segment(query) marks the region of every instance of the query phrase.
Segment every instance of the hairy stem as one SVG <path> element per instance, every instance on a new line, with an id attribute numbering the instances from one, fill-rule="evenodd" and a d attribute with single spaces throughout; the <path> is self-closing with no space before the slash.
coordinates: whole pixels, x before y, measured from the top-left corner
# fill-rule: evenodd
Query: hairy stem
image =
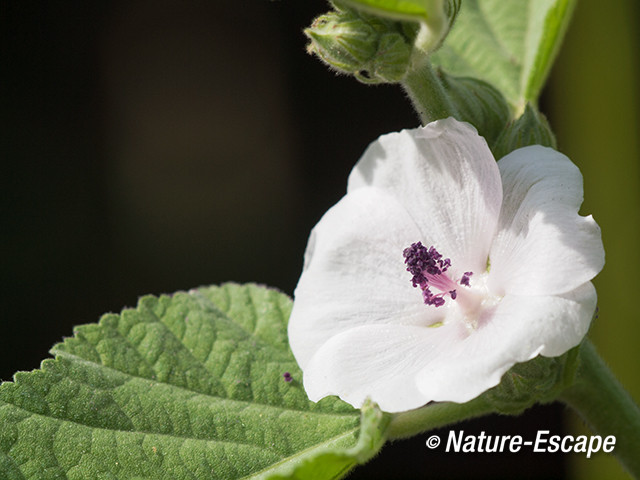
<path id="1" fill-rule="evenodd" d="M 406 76 L 402 84 L 421 120 L 424 125 L 433 121 L 451 116 L 458 117 L 458 112 L 444 88 L 442 83 L 428 60 L 427 56 L 417 59 L 416 65 L 408 71 Z"/>

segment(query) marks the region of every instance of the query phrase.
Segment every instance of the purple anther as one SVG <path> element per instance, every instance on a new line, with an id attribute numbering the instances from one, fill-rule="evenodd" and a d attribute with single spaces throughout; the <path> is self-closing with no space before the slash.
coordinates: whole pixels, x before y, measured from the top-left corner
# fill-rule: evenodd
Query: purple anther
<path id="1" fill-rule="evenodd" d="M 294 379 L 293 378 L 290 373 L 291 372 L 284 372 L 283 377 L 286 382 L 290 382 Z"/>
<path id="2" fill-rule="evenodd" d="M 424 303 L 431 306 L 438 307 L 442 306 L 445 302 L 444 297 L 445 293 L 433 294 L 429 287 L 425 286 L 422 290 L 423 290 L 423 295 Z"/>
<path id="3" fill-rule="evenodd" d="M 443 305 L 444 305 L 445 301 L 441 296 L 434 296 L 433 301 L 432 299 L 433 303 L 432 303 L 435 307 L 439 307 Z"/>
<path id="4" fill-rule="evenodd" d="M 450 259 L 442 259 L 442 255 L 432 246 L 428 249 L 423 246 L 421 242 L 416 242 L 403 250 L 403 254 L 407 268 L 406 270 L 413 275 L 412 282 L 414 287 L 425 284 L 427 281 L 425 274 L 432 275 L 440 275 L 448 269 L 451 264 Z"/>
<path id="5" fill-rule="evenodd" d="M 427 265 L 428 259 L 428 250 L 419 242 L 417 242 L 408 247 L 403 250 L 403 255 L 405 259 L 405 263 L 407 266 L 406 270 L 412 274 L 412 283 L 414 287 L 426 283 L 426 279 L 423 274 L 423 272 Z"/>
<path id="6" fill-rule="evenodd" d="M 470 278 L 473 274 L 473 272 L 465 272 L 462 277 L 460 281 L 460 284 L 466 286 L 466 287 L 470 287 Z"/>
<path id="7" fill-rule="evenodd" d="M 449 295 L 451 299 L 455 300 L 458 296 L 457 290 L 454 287 L 458 285 L 444 273 L 451 267 L 451 260 L 442 256 L 434 246 L 426 247 L 420 242 L 416 242 L 403 250 L 403 254 L 405 261 L 406 269 L 412 276 L 411 280 L 413 287 L 418 287 L 422 290 L 423 298 L 425 304 L 431 306 L 439 307 L 445 304 L 445 296 Z M 470 286 L 469 277 L 473 274 L 470 272 L 466 272 L 460 283 L 466 286 Z M 432 287 L 441 293 L 432 293 Z"/>
<path id="8" fill-rule="evenodd" d="M 447 258 L 442 261 L 442 272 L 444 272 L 451 266 L 451 262 L 449 258 Z"/>

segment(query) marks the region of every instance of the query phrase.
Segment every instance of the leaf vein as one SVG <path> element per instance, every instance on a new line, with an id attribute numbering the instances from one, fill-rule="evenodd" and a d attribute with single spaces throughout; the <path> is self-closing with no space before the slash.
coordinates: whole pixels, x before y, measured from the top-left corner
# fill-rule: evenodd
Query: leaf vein
<path id="1" fill-rule="evenodd" d="M 247 407 L 256 406 L 271 408 L 279 410 L 304 413 L 316 416 L 325 416 L 351 418 L 359 414 L 357 410 L 352 413 L 345 413 L 321 412 L 271 404 L 262 402 L 240 400 L 227 397 L 222 397 L 195 391 L 181 386 L 175 385 L 126 372 L 88 360 L 68 352 L 53 349 L 52 352 L 59 356 L 68 358 L 76 362 L 88 365 L 94 368 L 102 368 L 117 372 L 122 375 L 138 380 L 149 381 L 167 386 L 171 388 L 187 392 L 195 396 L 197 395 L 207 397 L 219 401 L 246 405 Z"/>
<path id="2" fill-rule="evenodd" d="M 340 440 L 356 433 L 360 427 L 357 427 L 319 443 L 311 446 L 288 457 L 286 457 L 281 460 L 258 472 L 254 473 L 239 480 L 248 480 L 257 478 L 265 473 L 269 472 L 271 470 L 275 470 L 279 466 L 297 458 L 301 457 L 306 454 L 327 444 Z"/>
<path id="3" fill-rule="evenodd" d="M 502 39 L 499 36 L 494 26 L 490 23 L 488 13 L 482 8 L 482 2 L 477 2 L 479 16 L 486 28 L 491 38 L 499 48 L 505 58 L 511 63 L 521 68 L 521 63 L 514 56 Z"/>

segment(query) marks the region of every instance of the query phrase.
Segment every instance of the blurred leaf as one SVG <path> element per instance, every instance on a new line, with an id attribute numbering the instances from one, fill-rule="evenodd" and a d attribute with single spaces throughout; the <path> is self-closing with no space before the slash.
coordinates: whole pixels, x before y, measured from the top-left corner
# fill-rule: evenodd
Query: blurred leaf
<path id="1" fill-rule="evenodd" d="M 488 82 L 499 90 L 518 113 L 522 113 L 527 102 L 536 103 L 563 38 L 575 4 L 575 0 L 465 0 L 455 23 L 441 48 L 432 57 L 432 61 L 449 73 L 459 76 L 475 77 Z"/>
<path id="2" fill-rule="evenodd" d="M 420 21 L 429 19 L 434 14 L 432 10 L 443 2 L 436 0 L 342 0 L 355 7 L 362 8 L 381 15 L 399 19 Z M 436 14 L 441 16 L 442 6 Z"/>
<path id="3" fill-rule="evenodd" d="M 125 309 L 120 315 L 106 314 L 99 323 L 77 327 L 75 336 L 52 348 L 56 358 L 43 361 L 41 370 L 17 373 L 14 381 L 0 385 L 0 479 L 144 479 L 338 478 L 359 462 L 368 460 L 382 445 L 388 417 L 373 406 L 363 409 L 364 426 L 360 428 L 360 412 L 333 397 L 316 404 L 309 402 L 300 382 L 302 375 L 288 347 L 286 329 L 292 301 L 280 292 L 253 285 L 242 286 L 230 284 L 219 287 L 209 287 L 167 296 L 142 298 L 136 309 Z M 287 382 L 282 376 L 289 371 L 294 380 Z"/>

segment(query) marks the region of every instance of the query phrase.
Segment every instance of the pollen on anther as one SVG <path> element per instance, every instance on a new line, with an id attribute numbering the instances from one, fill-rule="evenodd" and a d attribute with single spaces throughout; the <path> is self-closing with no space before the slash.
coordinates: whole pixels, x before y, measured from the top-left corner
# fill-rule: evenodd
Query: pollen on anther
<path id="1" fill-rule="evenodd" d="M 445 272 L 452 265 L 449 258 L 442 259 L 442 255 L 432 246 L 427 249 L 421 242 L 416 242 L 403 250 L 404 262 L 407 266 L 406 270 L 413 275 L 412 280 L 414 287 L 425 284 L 427 281 L 425 274 L 432 275 L 440 275 Z"/>
<path id="2" fill-rule="evenodd" d="M 466 271 L 458 283 L 445 273 L 451 266 L 451 260 L 442 256 L 434 246 L 426 247 L 420 242 L 416 242 L 403 250 L 404 262 L 407 270 L 412 276 L 411 281 L 413 286 L 421 289 L 424 303 L 429 306 L 439 307 L 445 305 L 445 298 L 448 294 L 452 300 L 456 300 L 462 293 L 455 288 L 459 285 L 470 287 L 470 278 L 474 273 Z"/>

